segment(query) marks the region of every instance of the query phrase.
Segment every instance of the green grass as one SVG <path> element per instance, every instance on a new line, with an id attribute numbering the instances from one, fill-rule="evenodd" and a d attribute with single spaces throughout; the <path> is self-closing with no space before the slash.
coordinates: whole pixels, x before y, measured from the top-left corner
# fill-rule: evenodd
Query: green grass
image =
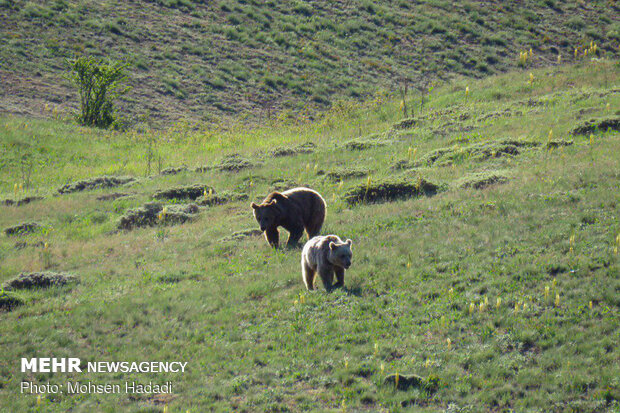
<path id="1" fill-rule="evenodd" d="M 83 54 L 121 59 L 132 65 L 130 72 L 133 90 L 121 105 L 121 111 L 132 123 L 165 125 L 179 119 L 216 121 L 224 117 L 263 120 L 274 112 L 300 117 L 309 116 L 342 100 L 368 98 L 381 89 L 397 92 L 400 79 L 410 79 L 410 90 L 428 88 L 431 82 L 460 75 L 479 77 L 516 68 L 520 51 L 533 49 L 534 55 L 527 65 L 540 66 L 555 62 L 560 53 L 564 62 L 575 62 L 573 51 L 595 41 L 598 45 L 598 54 L 617 58 L 620 39 L 620 27 L 613 17 L 618 14 L 618 4 L 605 0 L 589 1 L 585 3 L 530 0 L 513 4 L 500 1 L 459 1 L 432 0 L 422 2 L 357 0 L 342 2 L 320 0 L 302 1 L 164 1 L 142 0 L 122 4 L 76 0 L 0 1 L 0 36 L 3 40 L 0 56 L 5 87 L 0 93 L 1 111 L 41 117 L 52 117 L 55 106 L 62 116 L 68 116 L 77 105 L 77 93 L 63 76 L 66 69 L 65 58 Z"/>
<path id="2" fill-rule="evenodd" d="M 461 80 L 436 86 L 422 111 L 415 99 L 417 125 L 393 131 L 392 125 L 402 120 L 399 103 L 384 98 L 365 104 L 343 106 L 312 122 L 275 122 L 250 128 L 235 124 L 219 130 L 198 130 L 182 122 L 162 131 L 106 132 L 54 121 L 14 117 L 0 118 L 1 156 L 0 199 L 12 198 L 14 184 L 23 183 L 20 158 L 34 162 L 26 195 L 45 195 L 46 199 L 17 207 L 0 206 L 0 229 L 31 220 L 45 225 L 46 230 L 17 238 L 0 236 L 0 282 L 22 271 L 62 270 L 82 277 L 78 285 L 19 293 L 24 304 L 0 315 L 0 404 L 14 411 L 37 410 L 36 396 L 17 394 L 20 380 L 61 383 L 70 378 L 105 382 L 173 380 L 175 397 L 168 399 L 169 412 L 232 411 L 547 411 L 614 412 L 619 408 L 620 256 L 613 251 L 619 231 L 620 133 L 600 130 L 591 136 L 568 136 L 569 131 L 591 118 L 619 116 L 618 63 L 596 64 L 590 63 L 535 70 L 533 88 L 528 85 L 529 70 L 477 80 Z M 354 256 L 344 291 L 306 293 L 301 277 L 298 250 L 273 251 L 260 236 L 229 240 L 232 233 L 257 227 L 248 205 L 274 188 L 306 184 L 321 192 L 329 205 L 324 232 L 352 239 Z M 121 214 L 150 200 L 154 191 L 194 183 L 209 185 L 219 192 L 248 193 L 249 199 L 204 208 L 195 221 L 181 225 L 114 232 Z M 79 357 L 83 360 L 188 360 L 188 373 L 178 375 L 19 374 L 18 359 L 43 355 Z M 350 206 L 342 199 L 347 190 L 369 179 L 354 173 L 341 184 L 328 175 L 348 169 L 369 170 L 371 182 L 423 178 L 442 187 L 437 196 Z M 43 411 L 164 411 L 152 396 L 104 395 L 66 395 L 44 397 Z M 52 196 L 66 182 L 104 174 L 133 175 L 143 178 L 131 186 Z M 527 140 L 540 144 L 514 155 L 484 158 L 468 155 L 464 148 L 509 139 Z M 391 373 L 417 374 L 439 384 L 436 390 L 395 391 L 380 384 Z M 192 168 L 215 164 L 230 153 L 238 153 L 256 165 L 233 173 L 211 169 L 198 173 Z M 146 175 L 149 140 L 163 167 L 186 165 L 191 170 L 174 175 Z M 508 181 L 478 189 L 460 187 L 463 177 L 486 177 L 498 172 Z M 275 146 L 294 147 L 309 141 L 317 144 L 315 152 L 273 157 L 268 152 Z M 453 148 L 449 161 L 420 167 L 416 161 L 437 148 Z M 386 143 L 350 151 L 344 144 L 354 139 Z M 550 129 L 554 140 L 574 140 L 573 145 L 546 150 Z M 123 191 L 133 197 L 97 202 L 97 195 Z M 402 160 L 406 168 L 394 172 L 391 167 Z"/>

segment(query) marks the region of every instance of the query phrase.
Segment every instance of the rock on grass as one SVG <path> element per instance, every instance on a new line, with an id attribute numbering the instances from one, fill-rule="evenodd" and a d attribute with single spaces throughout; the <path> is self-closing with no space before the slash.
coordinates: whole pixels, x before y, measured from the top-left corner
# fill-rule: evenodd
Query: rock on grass
<path id="1" fill-rule="evenodd" d="M 95 189 L 115 187 L 129 183 L 134 182 L 136 178 L 130 177 L 101 176 L 89 179 L 73 182 L 65 185 L 58 189 L 58 193 L 63 194 Z"/>
<path id="2" fill-rule="evenodd" d="M 404 181 L 380 181 L 369 185 L 365 184 L 358 185 L 350 189 L 344 196 L 345 201 L 351 205 L 359 203 L 372 203 L 385 202 L 422 196 L 431 196 L 437 193 L 439 189 L 438 185 L 427 181 L 420 177 L 418 179 L 410 182 Z"/>
<path id="3" fill-rule="evenodd" d="M 17 236 L 29 234 L 37 231 L 43 227 L 34 221 L 29 223 L 23 223 L 4 229 L 4 233 L 8 236 Z"/>
<path id="4" fill-rule="evenodd" d="M 616 117 L 608 117 L 606 118 L 590 119 L 579 126 L 573 129 L 571 132 L 572 135 L 584 135 L 598 131 L 604 131 L 611 130 L 620 131 L 620 118 Z"/>
<path id="5" fill-rule="evenodd" d="M 43 288 L 54 286 L 60 286 L 72 283 L 78 283 L 78 278 L 71 274 L 51 272 L 34 272 L 32 273 L 21 273 L 15 278 L 5 283 L 3 289 L 9 290 Z"/>
<path id="6" fill-rule="evenodd" d="M 20 296 L 10 291 L 0 291 L 0 310 L 9 311 L 16 307 L 24 304 L 25 300 Z"/>
<path id="7" fill-rule="evenodd" d="M 200 197 L 209 192 L 209 191 L 214 192 L 212 188 L 207 185 L 203 184 L 193 184 L 195 185 L 186 186 L 174 187 L 163 190 L 160 190 L 154 193 L 153 198 L 158 199 L 163 199 L 167 200 L 176 199 L 188 199 L 195 200 Z"/>
<path id="8" fill-rule="evenodd" d="M 482 172 L 470 174 L 462 178 L 455 183 L 458 188 L 468 188 L 481 189 L 487 187 L 491 185 L 504 183 L 508 181 L 509 177 L 505 173 L 501 172 L 493 171 L 485 171 L 487 172 Z"/>
<path id="9" fill-rule="evenodd" d="M 148 203 L 141 207 L 129 210 L 119 220 L 118 228 L 122 230 L 130 230 L 136 228 L 154 226 L 159 224 L 166 225 L 182 224 L 195 218 L 199 210 L 198 206 L 194 204 L 183 204 L 169 205 L 165 206 L 166 209 L 164 213 L 164 205 L 156 202 Z"/>

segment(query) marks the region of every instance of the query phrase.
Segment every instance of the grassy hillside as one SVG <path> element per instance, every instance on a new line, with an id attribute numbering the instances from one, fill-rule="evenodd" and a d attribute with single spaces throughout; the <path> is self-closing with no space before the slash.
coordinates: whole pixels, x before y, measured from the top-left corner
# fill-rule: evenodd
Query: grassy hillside
<path id="1" fill-rule="evenodd" d="M 619 192 L 620 158 L 618 63 L 590 63 L 533 71 L 533 84 L 523 71 L 477 81 L 446 84 L 435 89 L 424 109 L 403 123 L 397 102 L 385 101 L 341 108 L 306 126 L 279 124 L 250 130 L 194 131 L 181 124 L 156 134 L 108 133 L 53 121 L 6 117 L 0 120 L 2 198 L 16 201 L 30 195 L 45 197 L 19 206 L 0 206 L 0 229 L 30 221 L 43 226 L 29 234 L 0 236 L 0 282 L 6 282 L 21 272 L 48 270 L 75 274 L 80 282 L 49 288 L 9 292 L 23 304 L 0 312 L 0 405 L 15 411 L 248 411 L 547 411 L 614 412 L 620 407 L 620 254 Z M 319 190 L 329 203 L 325 232 L 353 239 L 354 258 L 343 291 L 306 293 L 301 278 L 298 250 L 270 250 L 263 238 L 246 230 L 257 229 L 248 204 L 274 190 L 304 184 Z M 17 359 L 39 355 L 70 356 L 92 361 L 187 360 L 189 372 L 179 375 L 18 374 Z M 167 225 L 165 216 L 150 227 L 117 231 L 119 220 L 128 210 L 152 201 L 156 191 L 191 184 L 214 189 L 196 201 L 208 204 L 215 197 L 248 195 L 245 199 L 205 207 L 183 225 Z M 174 381 L 174 395 L 60 395 L 38 398 L 17 393 L 21 380 L 60 383 L 70 378 L 114 383 L 128 380 Z M 425 182 L 438 184 L 438 194 L 371 203 L 380 183 L 420 185 Z M 105 174 L 136 177 L 129 185 L 59 195 L 57 189 L 68 182 Z M 382 383 L 386 375 L 420 374 L 424 383 L 404 391 Z M 612 128 L 574 130 L 592 120 L 607 119 Z M 29 169 L 31 189 L 12 191 Z M 363 195 L 359 202 L 347 203 L 349 193 L 360 184 Z M 188 166 L 176 174 L 158 174 L 160 168 Z M 167 201 L 170 211 L 189 200 Z M 19 167 L 24 155 L 35 166 Z M 154 158 L 148 177 L 147 158 Z"/>
<path id="2" fill-rule="evenodd" d="M 222 117 L 264 119 L 274 110 L 286 116 L 291 110 L 297 116 L 307 116 L 340 100 L 371 96 L 379 87 L 395 93 L 403 79 L 408 79 L 415 88 L 428 88 L 433 81 L 458 74 L 479 77 L 517 67 L 519 51 L 533 49 L 533 56 L 528 65 L 540 66 L 555 63 L 559 53 L 564 62 L 583 59 L 584 46 L 593 41 L 600 45 L 597 54 L 617 57 L 620 35 L 618 2 L 605 0 L 573 2 L 550 0 L 504 1 L 375 1 L 369 0 L 325 1 L 266 1 L 140 0 L 128 2 L 110 2 L 74 0 L 0 0 L 0 76 L 3 86 L 0 90 L 0 112 L 50 117 L 66 115 L 77 101 L 75 92 L 63 77 L 65 58 L 83 54 L 120 59 L 130 63 L 132 91 L 121 111 L 133 120 L 163 125 L 172 120 L 216 120 Z"/>

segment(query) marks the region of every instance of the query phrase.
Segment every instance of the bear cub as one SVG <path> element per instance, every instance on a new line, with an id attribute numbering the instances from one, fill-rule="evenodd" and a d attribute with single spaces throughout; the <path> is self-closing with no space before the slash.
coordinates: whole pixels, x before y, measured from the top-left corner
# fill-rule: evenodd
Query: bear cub
<path id="1" fill-rule="evenodd" d="M 281 226 L 290 232 L 287 244 L 289 248 L 297 247 L 305 229 L 309 239 L 319 234 L 325 219 L 326 211 L 326 204 L 322 196 L 317 192 L 308 188 L 299 187 L 282 192 L 273 192 L 266 197 L 261 204 L 251 203 L 254 215 L 269 244 L 275 248 L 279 247 L 279 236 L 278 227 Z"/>
<path id="2" fill-rule="evenodd" d="M 309 240 L 305 245 L 302 251 L 301 258 L 301 263 L 303 280 L 308 290 L 313 290 L 317 271 L 321 279 L 326 290 L 330 292 L 333 288 L 344 287 L 344 280 L 345 270 L 351 266 L 352 254 L 352 241 L 349 239 L 343 242 L 337 235 L 328 235 L 324 236 L 317 236 Z M 336 277 L 337 283 L 332 285 L 334 274 Z"/>

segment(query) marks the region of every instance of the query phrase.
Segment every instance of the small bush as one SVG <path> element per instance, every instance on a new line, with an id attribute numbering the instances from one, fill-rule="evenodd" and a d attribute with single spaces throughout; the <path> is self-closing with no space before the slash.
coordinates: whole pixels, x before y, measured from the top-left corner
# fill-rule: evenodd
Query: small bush
<path id="1" fill-rule="evenodd" d="M 70 71 L 69 78 L 78 86 L 80 97 L 80 112 L 77 118 L 79 123 L 86 126 L 93 126 L 103 128 L 107 128 L 114 124 L 117 119 L 114 106 L 114 100 L 127 92 L 129 88 L 122 88 L 122 84 L 127 78 L 124 74 L 124 69 L 129 65 L 114 61 L 103 62 L 88 56 L 84 56 L 68 60 Z"/>
<path id="2" fill-rule="evenodd" d="M 584 28 L 586 24 L 585 25 L 585 21 L 579 16 L 575 16 L 568 19 L 567 24 L 570 28 L 576 30 L 580 30 Z"/>

